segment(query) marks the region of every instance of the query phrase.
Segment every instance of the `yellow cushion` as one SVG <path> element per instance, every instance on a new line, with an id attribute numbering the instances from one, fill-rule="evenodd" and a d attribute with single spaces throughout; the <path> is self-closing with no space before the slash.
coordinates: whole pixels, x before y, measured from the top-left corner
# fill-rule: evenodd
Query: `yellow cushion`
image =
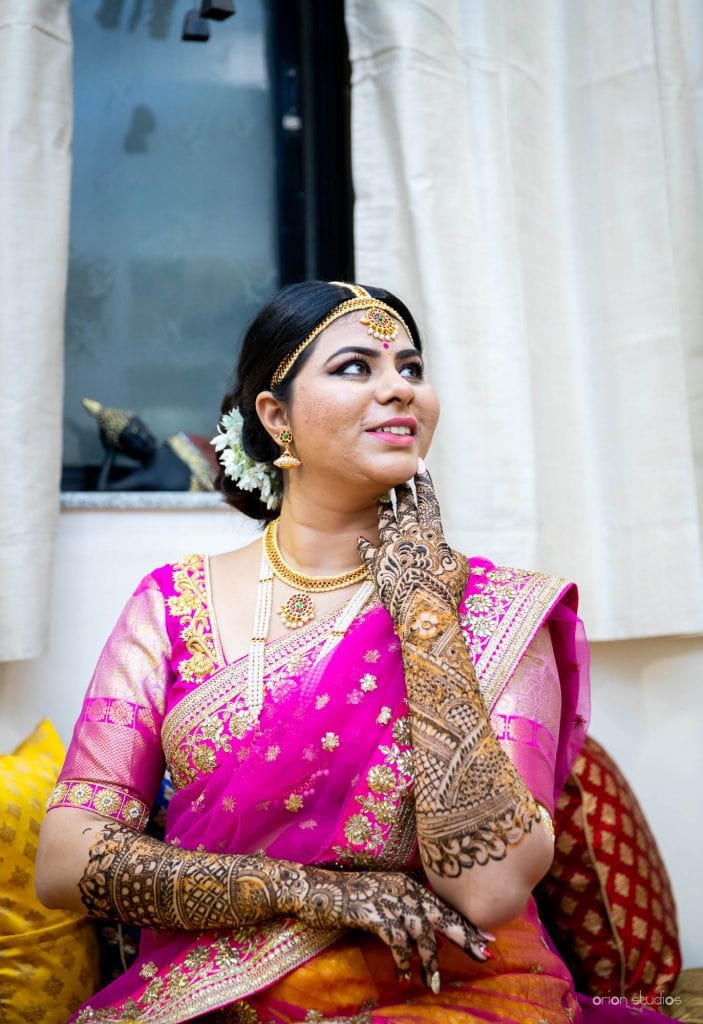
<path id="1" fill-rule="evenodd" d="M 688 1024 L 703 1024 L 703 967 L 681 971 L 671 995 L 666 1000 L 664 1006 L 664 1012 L 677 1021 L 684 1022 Z"/>
<path id="2" fill-rule="evenodd" d="M 64 757 L 61 740 L 49 720 L 45 720 L 9 755 L 0 755 L 0 1019 L 5 1024 L 64 1024 L 71 1014 L 94 993 L 99 983 L 99 952 L 93 927 L 88 918 L 58 910 L 48 910 L 39 903 L 34 890 L 34 868 L 38 835 L 46 801 L 53 788 Z"/>

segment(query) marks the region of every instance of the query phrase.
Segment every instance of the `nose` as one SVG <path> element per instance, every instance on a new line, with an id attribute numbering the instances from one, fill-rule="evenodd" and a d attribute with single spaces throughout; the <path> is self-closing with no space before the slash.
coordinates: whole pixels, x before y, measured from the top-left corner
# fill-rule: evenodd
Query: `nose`
<path id="1" fill-rule="evenodd" d="M 414 400 L 415 394 L 413 386 L 410 380 L 401 374 L 394 364 L 388 363 L 381 374 L 377 378 L 376 397 L 380 404 L 388 404 L 395 401 L 404 405 L 410 405 Z"/>

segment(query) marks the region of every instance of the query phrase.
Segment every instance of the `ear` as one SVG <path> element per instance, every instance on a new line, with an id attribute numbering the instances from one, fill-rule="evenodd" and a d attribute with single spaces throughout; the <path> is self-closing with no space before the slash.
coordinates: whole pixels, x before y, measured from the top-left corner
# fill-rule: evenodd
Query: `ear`
<path id="1" fill-rule="evenodd" d="M 260 422 L 275 442 L 282 430 L 289 427 L 289 423 L 286 406 L 274 397 L 271 391 L 262 391 L 256 396 L 255 406 Z"/>

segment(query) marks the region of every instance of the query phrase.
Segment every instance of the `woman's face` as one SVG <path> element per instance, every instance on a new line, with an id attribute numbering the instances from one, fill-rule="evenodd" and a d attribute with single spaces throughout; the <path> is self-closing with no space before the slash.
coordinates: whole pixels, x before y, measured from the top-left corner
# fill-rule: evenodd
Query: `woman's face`
<path id="1" fill-rule="evenodd" d="M 394 341 L 376 340 L 359 321 L 365 313 L 356 311 L 337 320 L 320 334 L 308 359 L 295 378 L 287 411 L 294 438 L 293 448 L 303 463 L 296 476 L 321 472 L 332 481 L 342 478 L 358 485 L 371 483 L 379 493 L 411 478 L 416 470 L 418 457 L 424 457 L 429 448 L 439 415 L 439 403 L 433 388 L 426 382 L 422 357 L 401 325 Z"/>

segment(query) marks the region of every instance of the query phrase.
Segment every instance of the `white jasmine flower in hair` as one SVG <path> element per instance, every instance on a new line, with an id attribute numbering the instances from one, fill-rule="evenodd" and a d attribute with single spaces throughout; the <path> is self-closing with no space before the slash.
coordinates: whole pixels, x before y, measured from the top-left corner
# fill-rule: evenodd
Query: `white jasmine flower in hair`
<path id="1" fill-rule="evenodd" d="M 233 480 L 241 490 L 248 491 L 259 490 L 262 501 L 270 511 L 277 509 L 281 505 L 282 491 L 280 472 L 268 462 L 257 462 L 244 451 L 242 444 L 243 418 L 238 409 L 234 407 L 230 413 L 224 414 L 218 426 L 218 434 L 210 440 L 216 451 L 226 476 Z"/>

